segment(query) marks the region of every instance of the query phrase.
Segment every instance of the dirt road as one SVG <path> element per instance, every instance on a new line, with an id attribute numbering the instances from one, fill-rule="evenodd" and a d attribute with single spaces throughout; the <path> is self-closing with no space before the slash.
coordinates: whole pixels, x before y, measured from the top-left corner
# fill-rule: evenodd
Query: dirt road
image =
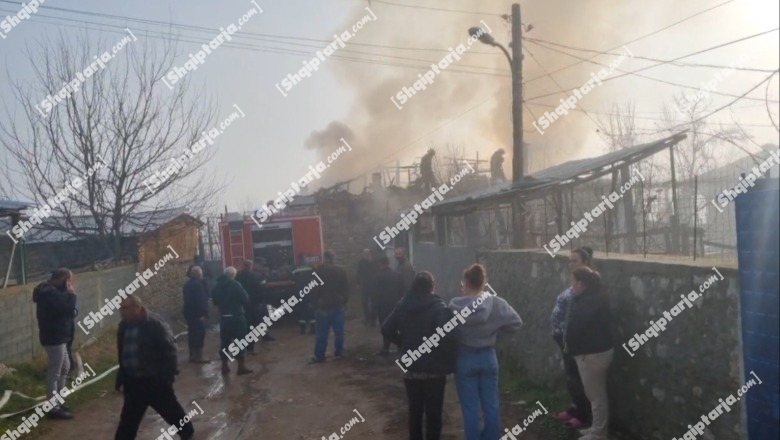
<path id="1" fill-rule="evenodd" d="M 232 373 L 225 381 L 219 372 L 219 361 L 198 367 L 187 363 L 186 338 L 180 338 L 180 373 L 175 384 L 179 400 L 188 412 L 198 405 L 204 411 L 193 418 L 197 440 L 285 439 L 295 440 L 328 438 L 349 424 L 354 425 L 340 438 L 358 440 L 406 440 L 406 399 L 400 370 L 393 361 L 394 357 L 382 358 L 373 355 L 381 343 L 381 338 L 376 329 L 366 329 L 358 319 L 347 320 L 345 360 L 332 360 L 332 336 L 325 364 L 309 364 L 314 342 L 312 335 L 299 335 L 295 326 L 280 324 L 271 330 L 278 341 L 260 344 L 258 355 L 248 357 L 248 365 L 256 371 L 253 375 L 235 377 L 236 363 L 231 364 Z M 56 427 L 41 438 L 51 440 L 113 439 L 122 403 L 121 394 L 110 393 L 77 409 L 73 421 L 57 422 Z M 449 377 L 445 403 L 443 440 L 462 439 L 461 417 L 454 385 Z M 147 413 L 137 439 L 156 439 L 168 425 L 151 409 Z M 206 351 L 216 359 L 218 334 L 209 332 Z M 507 415 L 514 410 L 503 405 L 504 426 L 512 426 L 520 419 Z M 523 439 L 534 440 L 532 433 L 526 432 Z"/>

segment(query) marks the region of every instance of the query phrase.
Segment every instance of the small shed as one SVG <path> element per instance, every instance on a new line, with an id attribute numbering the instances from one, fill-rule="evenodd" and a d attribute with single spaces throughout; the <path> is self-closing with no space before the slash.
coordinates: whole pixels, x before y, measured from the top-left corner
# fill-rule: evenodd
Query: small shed
<path id="1" fill-rule="evenodd" d="M 181 213 L 158 227 L 141 235 L 138 239 L 138 260 L 140 269 L 151 267 L 167 254 L 171 253 L 171 247 L 179 256 L 176 262 L 191 262 L 198 253 L 201 227 L 205 225 L 202 221 L 186 213 Z"/>

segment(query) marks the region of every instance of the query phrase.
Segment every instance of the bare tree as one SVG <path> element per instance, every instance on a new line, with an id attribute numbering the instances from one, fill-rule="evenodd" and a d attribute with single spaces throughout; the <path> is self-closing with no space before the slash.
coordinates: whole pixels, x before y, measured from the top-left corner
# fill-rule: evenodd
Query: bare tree
<path id="1" fill-rule="evenodd" d="M 83 178 L 84 186 L 53 208 L 49 221 L 40 226 L 63 231 L 80 238 L 97 238 L 107 251 L 115 256 L 121 255 L 121 233 L 128 222 L 141 229 L 146 225 L 139 224 L 141 211 L 182 210 L 198 216 L 209 207 L 220 188 L 213 176 L 204 176 L 201 169 L 216 153 L 216 145 L 208 145 L 187 161 L 185 166 L 168 177 L 152 192 L 145 181 L 157 172 L 161 172 L 201 138 L 201 133 L 213 127 L 214 111 L 210 99 L 203 99 L 203 93 L 196 91 L 187 98 L 190 88 L 189 82 L 183 79 L 171 90 L 163 86 L 162 79 L 178 58 L 173 43 L 157 48 L 145 45 L 142 41 L 131 41 L 109 61 L 103 60 L 106 66 L 92 75 L 86 75 L 86 68 L 96 60 L 95 54 L 110 53 L 113 45 L 104 41 L 93 42 L 85 35 L 73 38 L 60 34 L 58 38 L 45 38 L 26 54 L 33 70 L 32 78 L 14 78 L 11 83 L 16 109 L 11 111 L 5 102 L 5 119 L 0 121 L 0 129 L 4 135 L 0 141 L 11 154 L 19 171 L 12 182 L 21 194 L 41 205 L 77 178 Z M 55 95 L 76 78 L 84 78 L 79 89 L 57 104 L 45 117 L 41 109 L 44 97 Z M 90 176 L 87 170 L 97 167 L 101 157 L 106 165 Z"/>
<path id="2" fill-rule="evenodd" d="M 649 140 L 648 135 L 639 128 L 636 123 L 635 103 L 629 102 L 623 107 L 616 103 L 612 105 L 612 110 L 609 115 L 598 119 L 599 125 L 597 132 L 608 144 L 610 153 L 616 151 L 638 145 Z M 645 178 L 644 184 L 646 188 L 653 185 L 656 176 L 663 174 L 663 164 L 654 155 L 636 164 L 640 172 Z"/>
<path id="3" fill-rule="evenodd" d="M 733 140 L 741 137 L 738 130 L 712 124 L 701 118 L 706 112 L 710 106 L 709 100 L 703 99 L 685 106 L 685 98 L 682 93 L 675 97 L 675 105 L 671 106 L 667 104 L 662 107 L 661 124 L 664 129 L 670 133 L 688 129 L 687 138 L 675 146 L 675 167 L 679 180 L 686 181 L 713 169 L 721 162 L 722 155 L 717 147 L 723 144 L 725 139 Z"/>
<path id="4" fill-rule="evenodd" d="M 633 102 L 626 103 L 625 108 L 621 108 L 619 104 L 614 103 L 612 107 L 612 112 L 607 117 L 599 118 L 599 128 L 598 132 L 608 143 L 610 152 L 616 151 L 633 146 L 637 144 L 639 135 L 637 131 L 635 115 L 635 106 Z"/>

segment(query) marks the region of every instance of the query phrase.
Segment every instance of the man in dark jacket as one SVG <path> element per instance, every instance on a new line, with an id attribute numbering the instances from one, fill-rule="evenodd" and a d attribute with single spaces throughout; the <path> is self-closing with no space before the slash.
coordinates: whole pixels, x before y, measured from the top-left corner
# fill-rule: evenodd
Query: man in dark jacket
<path id="1" fill-rule="evenodd" d="M 174 392 L 173 385 L 177 371 L 177 349 L 174 337 L 168 325 L 157 315 L 147 310 L 137 295 L 130 295 L 121 302 L 120 313 L 122 318 L 117 335 L 117 343 L 119 366 L 115 389 L 123 391 L 124 401 L 119 423 L 114 440 L 135 440 L 139 425 L 149 405 L 169 424 L 178 426 L 185 413 Z M 182 440 L 193 439 L 194 429 L 192 422 L 188 422 L 180 428 L 179 435 Z"/>
<path id="2" fill-rule="evenodd" d="M 320 276 L 322 283 L 309 294 L 315 310 L 316 324 L 316 341 L 312 362 L 317 363 L 324 362 L 330 328 L 333 328 L 335 339 L 335 358 L 343 358 L 344 344 L 344 307 L 348 301 L 349 289 L 346 271 L 341 267 L 334 264 L 334 255 L 327 250 L 323 255 L 324 262 L 315 272 Z"/>
<path id="3" fill-rule="evenodd" d="M 372 299 L 380 325 L 382 325 L 398 302 L 404 296 L 405 290 L 404 282 L 400 274 L 391 268 L 389 260 L 386 256 L 379 259 L 380 268 L 375 277 L 373 290 L 374 294 Z M 388 355 L 391 342 L 389 338 L 383 337 L 383 348 L 376 355 Z"/>
<path id="4" fill-rule="evenodd" d="M 40 284 L 33 290 L 33 300 L 36 304 L 36 314 L 39 332 L 39 341 L 47 353 L 48 365 L 46 381 L 47 389 L 47 398 L 53 398 L 56 392 L 64 388 L 70 365 L 67 348 L 67 343 L 72 342 L 74 330 L 73 321 L 75 315 L 76 297 L 72 284 L 73 274 L 66 268 L 54 270 L 49 281 Z M 48 413 L 50 418 L 61 419 L 70 419 L 74 417 L 63 405 L 58 405 Z"/>
<path id="5" fill-rule="evenodd" d="M 302 297 L 300 302 L 296 307 L 296 312 L 300 329 L 300 334 L 306 334 L 307 324 L 310 328 L 310 334 L 316 334 L 316 325 L 315 314 L 310 301 L 310 295 Z M 292 271 L 292 279 L 295 284 L 294 288 L 296 293 L 301 292 L 312 280 L 317 281 L 313 275 L 315 270 L 306 262 L 306 255 L 299 255 L 298 267 Z"/>
<path id="6" fill-rule="evenodd" d="M 413 440 L 430 439 L 439 439 L 442 427 L 442 414 L 446 381 L 446 375 L 455 372 L 458 345 L 457 328 L 446 334 L 441 329 L 454 315 L 442 298 L 433 294 L 434 282 L 430 272 L 420 272 L 414 279 L 410 291 L 397 305 L 382 325 L 383 336 L 399 346 L 398 362 L 403 361 L 406 368 L 404 378 L 409 407 L 409 438 Z M 406 355 L 407 351 L 421 352 L 420 347 L 426 341 L 422 338 L 430 338 L 438 333 L 442 335 L 436 345 L 415 360 Z M 423 437 L 423 419 L 425 423 L 425 437 Z"/>
<path id="7" fill-rule="evenodd" d="M 208 294 L 204 288 L 202 268 L 198 266 L 193 266 L 190 270 L 188 279 L 183 287 L 183 314 L 188 326 L 189 361 L 193 363 L 208 363 L 208 360 L 203 359 L 202 354 L 206 331 L 206 320 L 208 317 Z"/>
<path id="8" fill-rule="evenodd" d="M 254 266 L 254 262 L 246 259 L 243 263 L 243 269 L 237 273 L 236 280 L 244 289 L 247 293 L 249 298 L 249 302 L 246 308 L 246 318 L 249 325 L 256 327 L 261 323 L 264 315 L 262 310 L 265 306 L 264 299 L 264 289 L 260 275 L 253 270 Z M 251 355 L 255 355 L 255 343 L 250 341 L 246 351 Z M 267 332 L 263 337 L 263 341 L 273 340 Z"/>
<path id="9" fill-rule="evenodd" d="M 242 340 L 249 331 L 245 316 L 245 308 L 249 303 L 249 296 L 239 282 L 235 281 L 236 269 L 231 266 L 225 269 L 224 274 L 217 278 L 212 294 L 213 303 L 219 308 L 221 318 L 220 323 L 220 337 L 221 345 L 220 356 L 222 363 L 222 374 L 229 374 L 230 370 L 226 353 L 231 343 L 236 339 Z M 246 369 L 244 353 L 242 349 L 236 356 L 238 363 L 237 375 L 251 374 L 253 370 Z"/>
<path id="10" fill-rule="evenodd" d="M 364 249 L 362 257 L 358 264 L 356 273 L 357 287 L 361 293 L 365 324 L 374 327 L 377 319 L 374 306 L 372 300 L 372 290 L 377 269 L 372 257 L 372 252 L 368 249 Z"/>

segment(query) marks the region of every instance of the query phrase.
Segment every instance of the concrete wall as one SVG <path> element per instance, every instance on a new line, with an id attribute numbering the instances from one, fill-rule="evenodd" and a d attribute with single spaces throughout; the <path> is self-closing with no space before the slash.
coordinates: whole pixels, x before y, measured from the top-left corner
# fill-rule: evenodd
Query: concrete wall
<path id="1" fill-rule="evenodd" d="M 32 357 L 43 353 L 38 337 L 37 321 L 35 315 L 35 305 L 32 301 L 32 291 L 38 283 L 21 286 L 16 286 L 0 291 L 0 363 L 13 363 L 30 361 Z M 104 299 L 110 299 L 117 295 L 119 289 L 123 289 L 136 278 L 136 273 L 146 269 L 131 265 L 99 271 L 76 274 L 75 283 L 79 307 L 79 318 L 83 318 L 92 311 L 96 311 L 105 304 Z M 138 290 L 134 294 L 140 295 L 148 309 L 161 314 L 169 320 L 181 319 L 181 291 L 188 263 L 169 261 L 148 281 L 149 285 Z M 96 336 L 102 331 L 112 329 L 119 321 L 119 314 L 117 310 L 89 330 L 88 336 L 77 325 L 74 346 L 78 347 L 89 338 Z"/>
<path id="2" fill-rule="evenodd" d="M 595 267 L 602 275 L 612 308 L 615 357 L 608 376 L 611 424 L 636 438 L 651 439 L 682 438 L 689 424 L 694 424 L 743 384 L 738 277 L 735 269 L 718 268 L 725 278 L 709 287 L 690 309 L 686 308 L 655 338 L 651 338 L 631 357 L 622 346 L 636 333 L 642 333 L 656 320 L 680 301 L 680 295 L 697 288 L 714 273 L 712 267 L 644 261 L 601 259 L 596 255 Z M 566 257 L 552 258 L 545 252 L 496 251 L 479 253 L 478 258 L 487 268 L 490 282 L 499 295 L 507 299 L 523 317 L 525 325 L 511 346 L 501 345 L 502 356 L 521 366 L 531 378 L 549 385 L 561 384 L 560 351 L 551 338 L 550 314 L 556 297 L 569 282 Z M 708 427 L 704 438 L 726 440 L 745 438 L 741 407 L 736 406 L 734 410 L 724 413 Z"/>

